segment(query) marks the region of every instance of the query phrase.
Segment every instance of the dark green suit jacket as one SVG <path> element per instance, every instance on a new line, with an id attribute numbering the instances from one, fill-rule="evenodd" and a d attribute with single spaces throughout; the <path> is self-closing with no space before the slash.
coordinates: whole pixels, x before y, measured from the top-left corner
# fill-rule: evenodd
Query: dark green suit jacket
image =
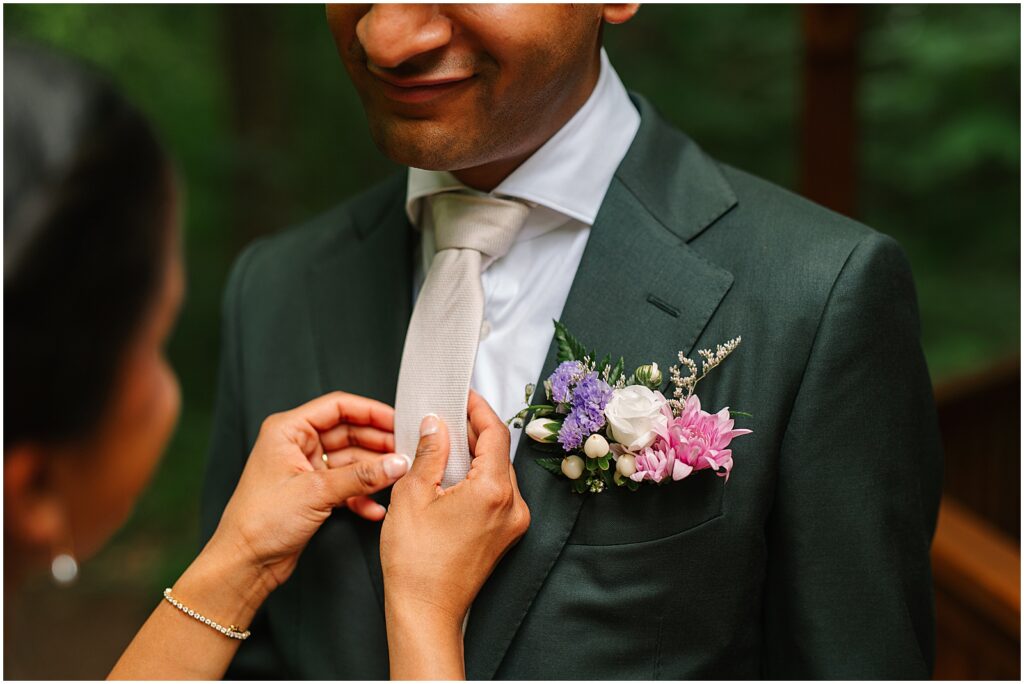
<path id="1" fill-rule="evenodd" d="M 734 442 L 735 466 L 728 483 L 707 470 L 667 486 L 581 497 L 532 461 L 539 455 L 530 439 L 521 440 L 514 462 L 519 484 L 532 513 L 532 526 L 491 577 L 472 607 L 465 643 L 469 678 L 631 679 L 738 678 L 928 678 L 933 660 L 933 604 L 929 554 L 940 494 L 941 454 L 929 377 L 919 342 L 919 316 L 907 258 L 892 239 L 712 159 L 638 97 L 642 124 L 604 199 L 564 309 L 563 321 L 590 347 L 668 368 L 679 349 L 689 353 L 742 334 L 743 345 L 699 387 L 703 405 L 716 410 L 726 405 L 754 414 L 742 424 L 755 432 Z M 373 188 L 305 225 L 255 243 L 238 260 L 227 287 L 219 390 L 204 499 L 203 532 L 211 535 L 265 416 L 336 388 L 392 403 L 411 303 L 414 234 L 404 215 L 404 174 Z M 268 600 L 229 674 L 246 677 L 387 678 L 388 670 L 377 525 L 338 510 L 308 545 L 293 577 Z M 542 376 L 555 366 L 552 347 Z"/>

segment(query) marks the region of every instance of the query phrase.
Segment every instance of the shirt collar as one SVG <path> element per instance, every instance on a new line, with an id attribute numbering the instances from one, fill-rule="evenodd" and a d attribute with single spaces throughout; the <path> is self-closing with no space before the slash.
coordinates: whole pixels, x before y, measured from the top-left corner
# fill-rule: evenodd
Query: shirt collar
<path id="1" fill-rule="evenodd" d="M 602 47 L 599 79 L 591 95 L 574 116 L 539 149 L 496 187 L 491 194 L 523 199 L 567 217 L 592 225 L 617 167 L 626 153 L 639 127 L 640 117 Z M 407 187 L 406 210 L 411 222 L 418 224 L 420 200 L 432 194 L 464 186 L 449 172 L 409 168 Z"/>

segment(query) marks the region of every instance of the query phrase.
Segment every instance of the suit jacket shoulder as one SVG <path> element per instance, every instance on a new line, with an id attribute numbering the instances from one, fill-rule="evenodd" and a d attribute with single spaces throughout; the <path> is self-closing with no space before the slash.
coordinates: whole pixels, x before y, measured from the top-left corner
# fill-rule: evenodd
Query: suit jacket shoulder
<path id="1" fill-rule="evenodd" d="M 275 234 L 256 240 L 243 251 L 235 266 L 244 265 L 245 271 L 256 276 L 247 278 L 247 282 L 278 286 L 282 279 L 293 278 L 297 268 L 335 250 L 344 250 L 346 244 L 368 233 L 392 213 L 401 208 L 405 177 L 403 173 L 395 173 L 384 180 L 335 206 L 309 219 Z"/>

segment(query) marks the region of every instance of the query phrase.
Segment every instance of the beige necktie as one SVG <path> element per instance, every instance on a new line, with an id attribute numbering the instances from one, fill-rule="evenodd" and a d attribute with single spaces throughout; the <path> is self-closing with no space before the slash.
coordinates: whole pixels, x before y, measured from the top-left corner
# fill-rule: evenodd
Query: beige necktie
<path id="1" fill-rule="evenodd" d="M 481 282 L 481 272 L 510 249 L 529 212 L 525 203 L 449 191 L 429 198 L 434 227 L 436 251 L 414 308 L 407 333 L 397 387 L 395 426 L 396 448 L 399 453 L 414 454 L 419 440 L 419 425 L 425 414 L 434 413 L 444 420 L 449 430 L 451 447 L 442 487 L 451 486 L 464 479 L 470 466 L 467 430 L 467 400 L 483 317 L 484 297 Z"/>

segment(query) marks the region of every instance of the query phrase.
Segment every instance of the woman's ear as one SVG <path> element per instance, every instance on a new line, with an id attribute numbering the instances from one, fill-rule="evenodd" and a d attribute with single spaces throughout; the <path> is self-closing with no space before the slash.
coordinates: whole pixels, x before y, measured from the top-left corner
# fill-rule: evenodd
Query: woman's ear
<path id="1" fill-rule="evenodd" d="M 603 4 L 603 17 L 604 21 L 610 24 L 619 24 L 624 23 L 632 18 L 636 13 L 641 5 L 638 4 Z"/>
<path id="2" fill-rule="evenodd" d="M 8 448 L 4 455 L 4 476 L 3 480 L 5 537 L 26 553 L 34 557 L 45 558 L 59 552 L 65 552 L 70 536 L 70 527 L 65 508 L 55 487 L 52 469 L 54 460 L 46 449 L 27 444 Z"/>

